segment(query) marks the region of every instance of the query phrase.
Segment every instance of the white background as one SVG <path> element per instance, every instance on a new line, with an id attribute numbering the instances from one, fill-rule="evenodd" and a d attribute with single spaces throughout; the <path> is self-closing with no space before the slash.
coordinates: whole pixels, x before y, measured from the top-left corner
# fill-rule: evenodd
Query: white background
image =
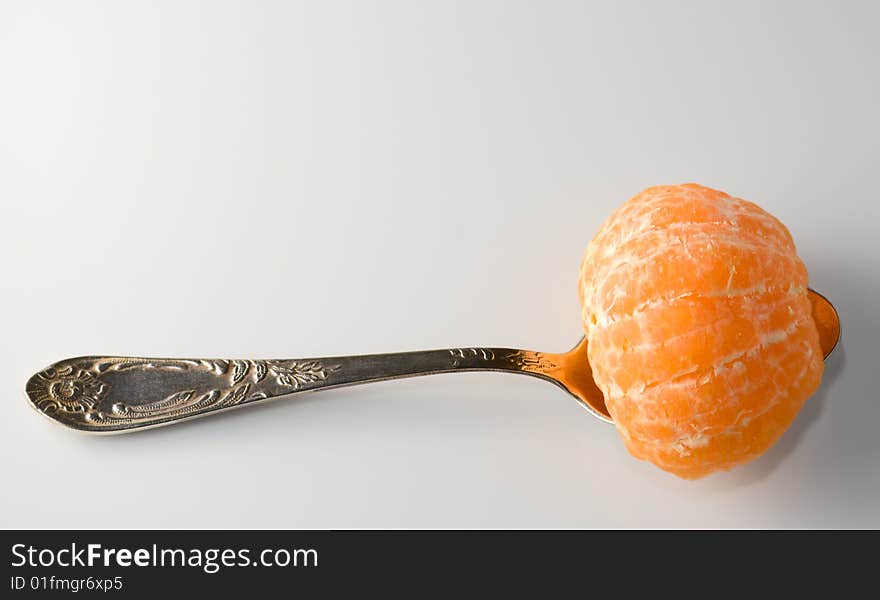
<path id="1" fill-rule="evenodd" d="M 0 527 L 880 527 L 880 404 L 877 391 L 880 119 L 880 4 L 873 2 L 192 2 L 0 2 L 0 289 L 2 293 Z M 489 373 L 433 377 L 325 392 L 140 434 L 95 438 L 64 430 L 30 410 L 22 392 L 26 377 L 55 360 L 82 354 L 169 356 L 294 357 L 486 344 L 563 351 L 581 336 L 575 282 L 581 252 L 614 207 L 650 184 L 697 181 L 758 202 L 789 225 L 815 286 L 839 306 L 844 342 L 828 364 L 824 384 L 779 444 L 760 460 L 732 472 L 688 483 L 628 457 L 613 428 L 595 420 L 555 386 L 527 378 Z"/>

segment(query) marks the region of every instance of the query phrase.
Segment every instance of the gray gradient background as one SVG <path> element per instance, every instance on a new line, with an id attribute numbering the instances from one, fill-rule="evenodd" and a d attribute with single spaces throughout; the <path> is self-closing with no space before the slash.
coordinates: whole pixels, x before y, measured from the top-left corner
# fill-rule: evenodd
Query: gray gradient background
<path id="1" fill-rule="evenodd" d="M 143 527 L 880 527 L 880 403 L 878 399 L 878 157 L 880 153 L 880 2 L 829 2 L 47 2 L 0 2 L 0 288 L 3 310 L 0 526 Z M 554 386 L 528 378 L 483 374 L 424 378 L 328 392 L 136 435 L 96 439 L 60 429 L 31 411 L 22 394 L 30 373 L 62 357 L 92 353 L 170 356 L 287 357 L 490 344 L 558 351 L 580 337 L 575 279 L 582 250 L 617 204 L 650 184 L 698 181 L 759 202 L 790 226 L 815 287 L 827 293 L 843 314 L 844 342 L 827 367 L 825 382 L 777 447 L 749 466 L 694 482 L 683 482 L 627 455 L 613 428 L 594 420 Z"/>

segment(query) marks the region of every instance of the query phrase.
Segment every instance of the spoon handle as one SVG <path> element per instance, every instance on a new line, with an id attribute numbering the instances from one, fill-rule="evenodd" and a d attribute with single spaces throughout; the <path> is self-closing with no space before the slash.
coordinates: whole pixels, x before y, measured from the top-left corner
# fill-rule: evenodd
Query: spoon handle
<path id="1" fill-rule="evenodd" d="M 474 347 L 371 355 L 276 360 L 136 358 L 132 357 L 82 357 L 63 360 L 32 376 L 26 384 L 26 393 L 32 405 L 41 413 L 70 428 L 93 433 L 117 433 L 169 424 L 296 393 L 429 374 L 471 371 L 500 371 L 524 373 L 555 381 L 548 373 L 555 368 L 554 355 L 515 349 Z"/>

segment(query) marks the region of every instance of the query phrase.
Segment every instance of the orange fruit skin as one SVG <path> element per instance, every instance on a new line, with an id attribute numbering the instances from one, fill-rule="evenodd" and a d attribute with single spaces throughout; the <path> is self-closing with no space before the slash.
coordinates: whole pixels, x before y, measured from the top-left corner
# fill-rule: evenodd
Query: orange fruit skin
<path id="1" fill-rule="evenodd" d="M 808 397 L 819 387 L 823 370 L 822 352 L 807 293 L 808 273 L 784 224 L 755 204 L 697 184 L 649 187 L 622 205 L 604 224 L 588 246 L 580 268 L 579 292 L 592 372 L 616 426 L 630 453 L 682 478 L 694 479 L 750 461 L 769 449 L 788 428 Z"/>

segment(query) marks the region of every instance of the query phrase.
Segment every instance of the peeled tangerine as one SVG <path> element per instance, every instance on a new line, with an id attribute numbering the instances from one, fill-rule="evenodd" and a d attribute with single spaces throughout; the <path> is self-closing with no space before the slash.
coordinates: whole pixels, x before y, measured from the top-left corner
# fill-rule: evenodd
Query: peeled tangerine
<path id="1" fill-rule="evenodd" d="M 769 449 L 789 426 L 804 403 L 820 384 L 823 368 L 819 339 L 807 294 L 808 275 L 786 226 L 755 204 L 698 184 L 650 187 L 629 200 L 612 215 L 589 244 L 580 269 L 579 286 L 590 364 L 613 420 L 630 453 L 680 477 L 694 479 L 747 462 Z"/>

